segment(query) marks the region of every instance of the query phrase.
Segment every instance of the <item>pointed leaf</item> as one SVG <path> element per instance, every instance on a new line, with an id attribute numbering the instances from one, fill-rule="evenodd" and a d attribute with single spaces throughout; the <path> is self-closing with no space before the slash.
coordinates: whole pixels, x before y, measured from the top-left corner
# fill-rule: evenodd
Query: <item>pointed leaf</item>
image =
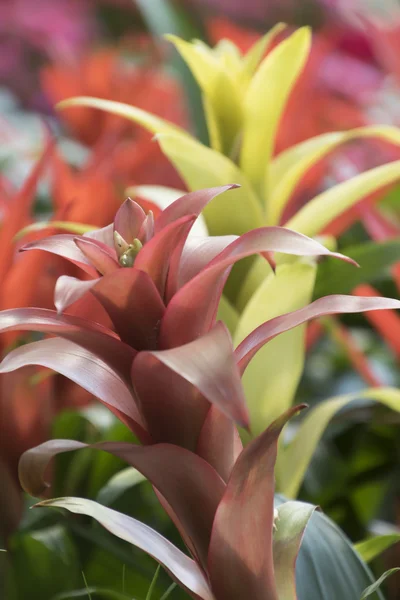
<path id="1" fill-rule="evenodd" d="M 302 324 L 314 318 L 339 313 L 350 313 L 365 312 L 371 310 L 400 309 L 400 301 L 386 298 L 370 298 L 353 296 L 337 295 L 332 295 L 317 300 L 305 307 L 288 314 L 269 320 L 254 331 L 236 348 L 235 353 L 242 374 L 252 358 L 255 354 L 263 345 L 276 336 L 292 328 Z"/>
<path id="2" fill-rule="evenodd" d="M 244 57 L 243 56 L 241 74 L 243 79 L 243 83 L 247 84 L 256 71 L 264 55 L 277 36 L 285 29 L 286 25 L 283 23 L 278 23 L 273 27 L 263 36 L 258 39 L 252 46 Z"/>
<path id="3" fill-rule="evenodd" d="M 276 469 L 277 479 L 277 484 L 281 492 L 292 498 L 296 497 L 311 459 L 327 426 L 335 414 L 355 399 L 369 399 L 377 402 L 396 412 L 400 412 L 400 391 L 394 388 L 374 388 L 329 399 L 320 404 L 306 415 L 292 441 L 279 456 Z"/>
<path id="4" fill-rule="evenodd" d="M 59 234 L 26 244 L 20 251 L 43 250 L 59 256 L 63 257 L 77 265 L 87 273 L 93 277 L 98 275 L 96 270 L 85 256 L 79 249 L 75 243 L 76 235 L 68 234 Z"/>
<path id="5" fill-rule="evenodd" d="M 115 250 L 104 244 L 98 240 L 85 237 L 77 237 L 75 240 L 76 245 L 88 260 L 96 269 L 96 270 L 102 274 L 106 274 L 117 270 L 120 266 L 118 263 Z"/>
<path id="6" fill-rule="evenodd" d="M 376 592 L 382 584 L 387 578 L 395 573 L 400 571 L 400 567 L 396 567 L 398 568 L 393 568 L 388 570 L 373 584 L 364 590 L 364 591 L 360 599 L 360 600 L 364 600 Z"/>
<path id="7" fill-rule="evenodd" d="M 279 600 L 297 600 L 296 587 L 296 578 L 295 569 L 298 555 L 304 534 L 309 521 L 316 507 L 302 502 L 286 502 L 277 508 L 278 515 L 275 522 L 276 526 L 276 530 L 273 536 L 273 546 L 274 568 Z"/>
<path id="8" fill-rule="evenodd" d="M 95 229 L 95 227 L 91 225 L 80 223 L 65 221 L 54 220 L 52 221 L 43 221 L 35 222 L 21 229 L 14 237 L 14 241 L 17 241 L 32 232 L 36 232 L 45 230 L 49 228 L 52 229 L 61 229 L 73 234 L 82 235 L 91 231 Z"/>
<path id="9" fill-rule="evenodd" d="M 153 349 L 157 347 L 158 327 L 164 313 L 165 307 L 158 291 L 151 277 L 143 271 L 133 268 L 120 268 L 118 271 L 100 278 L 95 285 L 91 288 L 91 292 L 102 305 L 107 312 L 113 323 L 115 328 L 121 339 L 136 350 Z"/>
<path id="10" fill-rule="evenodd" d="M 59 110 L 63 110 L 69 108 L 83 106 L 102 110 L 129 120 L 142 126 L 149 131 L 153 133 L 178 133 L 184 136 L 188 135 L 186 131 L 171 123 L 139 108 L 119 102 L 91 97 L 74 97 L 60 102 L 55 106 Z"/>
<path id="11" fill-rule="evenodd" d="M 289 95 L 305 64 L 310 50 L 311 34 L 309 28 L 301 28 L 277 46 L 264 59 L 253 78 L 245 95 L 243 137 L 240 159 L 240 164 L 242 169 L 260 195 L 264 193 L 264 185 L 269 161 L 274 149 L 276 132 Z"/>
<path id="12" fill-rule="evenodd" d="M 43 490 L 43 477 L 47 466 L 53 457 L 60 453 L 88 447 L 105 451 L 124 460 L 139 471 L 152 483 L 174 512 L 185 534 L 193 543 L 197 554 L 204 567 L 206 563 L 208 547 L 214 515 L 225 488 L 224 482 L 212 467 L 205 461 L 194 453 L 170 444 L 159 444 L 143 446 L 119 442 L 101 442 L 90 446 L 68 440 L 51 440 L 23 454 L 20 464 L 20 473 L 21 481 L 27 490 L 37 492 Z"/>
<path id="13" fill-rule="evenodd" d="M 254 434 L 259 434 L 275 419 L 291 406 L 303 371 L 305 356 L 305 325 L 289 330 L 272 340 L 257 352 L 246 369 L 242 379 L 251 418 L 251 427 Z M 268 276 L 252 297 L 241 314 L 234 339 L 235 346 L 259 326 L 263 323 L 283 314 L 306 306 L 311 300 L 316 271 L 316 265 L 299 262 L 278 266 L 275 274 Z"/>
<path id="14" fill-rule="evenodd" d="M 381 139 L 399 145 L 400 141 L 400 134 L 396 128 L 388 126 L 382 126 L 376 127 L 372 126 L 341 132 L 333 132 L 320 135 L 295 145 L 279 154 L 271 163 L 269 171 L 269 187 L 270 195 L 267 202 L 268 224 L 278 224 L 285 207 L 297 185 L 312 166 L 343 143 L 357 139 L 364 138 Z"/>
<path id="15" fill-rule="evenodd" d="M 396 161 L 367 171 L 337 185 L 318 195 L 302 207 L 284 226 L 311 236 L 318 234 L 335 218 L 367 196 L 397 181 L 400 177 L 400 161 Z"/>
<path id="16" fill-rule="evenodd" d="M 25 345 L 14 350 L 5 357 L 0 365 L 0 373 L 10 372 L 27 365 L 34 364 L 53 369 L 78 384 L 95 396 L 112 410 L 118 411 L 139 425 L 137 430 L 141 433 L 141 418 L 135 403 L 133 392 L 117 370 L 112 368 L 108 363 L 101 359 L 97 355 L 66 339 L 53 338 Z"/>
<path id="17" fill-rule="evenodd" d="M 58 314 L 62 314 L 67 308 L 79 300 L 99 282 L 102 278 L 97 278 L 83 281 L 74 277 L 63 275 L 57 279 L 54 291 L 54 303 Z"/>
<path id="18" fill-rule="evenodd" d="M 50 506 L 64 508 L 76 514 L 83 514 L 93 517 L 109 531 L 118 537 L 134 545 L 149 554 L 165 567 L 178 583 L 184 587 L 193 595 L 203 600 L 212 600 L 212 595 L 204 577 L 196 563 L 179 550 L 165 538 L 152 529 L 136 520 L 99 504 L 93 501 L 79 498 L 60 498 L 42 502 L 37 506 Z"/>
<path id="19" fill-rule="evenodd" d="M 301 407 L 295 407 L 276 421 L 262 434 L 248 445 L 237 459 L 224 494 L 216 513 L 211 537 L 208 562 L 211 585 L 214 595 L 220 600 L 242 600 L 245 596 L 257 600 L 278 599 L 275 581 L 272 551 L 274 511 L 274 469 L 277 452 L 277 442 L 281 431 L 288 419 L 298 412 Z"/>
<path id="20" fill-rule="evenodd" d="M 319 243 L 306 237 L 284 228 L 273 227 L 256 229 L 243 235 L 228 246 L 197 275 L 179 290 L 169 303 L 161 326 L 160 339 L 161 347 L 169 347 L 183 344 L 188 342 L 208 331 L 213 324 L 224 285 L 233 264 L 241 259 L 254 254 L 273 251 L 306 256 L 320 256 L 327 255 L 349 260 L 341 255 L 332 253 Z"/>
<path id="21" fill-rule="evenodd" d="M 132 243 L 134 239 L 138 237 L 139 232 L 146 215 L 142 208 L 135 202 L 132 199 L 128 198 L 121 206 L 115 217 L 114 224 L 114 231 L 117 231 L 128 244 Z"/>
<path id="22" fill-rule="evenodd" d="M 199 439 L 197 445 L 196 453 L 212 465 L 222 478 L 227 483 L 233 467 L 243 448 L 241 440 L 234 422 L 228 417 L 216 406 L 212 405 L 209 410 L 200 433 Z"/>
<path id="23" fill-rule="evenodd" d="M 140 408 L 152 438 L 157 441 L 166 441 L 194 449 L 209 408 L 209 403 L 214 404 L 232 419 L 246 427 L 248 423 L 248 414 L 240 378 L 234 359 L 232 343 L 229 334 L 222 323 L 218 323 L 211 331 L 188 344 L 168 350 L 153 352 L 142 352 L 135 359 L 132 370 L 132 379 L 140 400 Z"/>
<path id="24" fill-rule="evenodd" d="M 125 377 L 126 381 L 130 381 L 130 371 L 133 359 L 136 353 L 132 348 L 120 341 L 112 331 L 95 322 L 70 315 L 58 314 L 51 310 L 35 308 L 8 309 L 0 313 L 0 332 L 19 330 L 35 331 L 57 335 L 73 342 L 94 353 L 101 359 L 107 362 Z"/>
<path id="25" fill-rule="evenodd" d="M 400 533 L 390 534 L 380 535 L 369 538 L 354 545 L 355 549 L 365 562 L 369 563 L 390 547 L 400 542 Z"/>
<path id="26" fill-rule="evenodd" d="M 357 286 L 364 283 L 369 283 L 380 280 L 386 277 L 390 274 L 390 267 L 396 262 L 400 260 L 400 240 L 392 240 L 384 242 L 367 242 L 354 246 L 346 247 L 344 250 L 345 254 L 353 259 L 360 265 L 361 269 L 354 269 L 348 264 L 330 261 L 327 261 L 321 264 L 318 269 L 315 291 L 315 297 L 324 296 L 333 293 L 338 293 L 345 294 L 349 293 Z"/>
<path id="27" fill-rule="evenodd" d="M 230 159 L 215 151 L 201 144 L 192 138 L 174 135 L 162 135 L 157 138 L 165 155 L 170 159 L 190 190 L 197 190 L 207 187 L 225 185 L 229 182 L 234 182 L 241 186 L 239 190 L 232 190 L 225 193 L 216 201 L 205 208 L 204 215 L 210 235 L 240 234 L 263 224 L 264 218 L 260 204 L 244 174 L 239 169 Z"/>

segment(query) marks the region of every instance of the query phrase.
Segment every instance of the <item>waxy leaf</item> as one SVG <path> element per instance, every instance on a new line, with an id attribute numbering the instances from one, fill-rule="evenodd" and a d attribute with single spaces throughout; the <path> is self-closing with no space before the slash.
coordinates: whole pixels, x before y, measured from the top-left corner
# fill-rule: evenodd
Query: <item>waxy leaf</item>
<path id="1" fill-rule="evenodd" d="M 278 458 L 276 470 L 277 482 L 280 491 L 287 497 L 295 498 L 299 490 L 309 464 L 321 438 L 328 424 L 336 414 L 354 400 L 359 399 L 367 399 L 375 401 L 396 412 L 400 412 L 400 391 L 394 388 L 373 388 L 329 399 L 319 404 L 306 415 L 294 437 L 286 448 L 282 450 Z"/>
<path id="2" fill-rule="evenodd" d="M 274 469 L 277 452 L 277 444 L 279 435 L 286 422 L 304 406 L 293 408 L 272 424 L 268 429 L 245 448 L 235 463 L 225 491 L 216 513 L 210 542 L 208 566 L 212 590 L 219 600 L 241 600 L 246 596 L 259 600 L 279 600 L 276 588 L 272 551 L 274 506 Z"/>
<path id="3" fill-rule="evenodd" d="M 234 182 L 240 185 L 240 189 L 229 191 L 205 208 L 204 215 L 210 235 L 241 234 L 264 224 L 264 217 L 260 204 L 251 186 L 243 173 L 230 159 L 198 142 L 192 138 L 174 135 L 161 135 L 156 137 L 163 152 L 171 161 L 190 190 L 198 190 L 206 187 L 224 185 L 228 182 Z"/>
<path id="4" fill-rule="evenodd" d="M 398 533 L 391 534 L 379 535 L 369 538 L 354 545 L 355 549 L 365 562 L 369 563 L 390 547 L 400 542 L 400 534 Z"/>
<path id="5" fill-rule="evenodd" d="M 276 132 L 289 95 L 303 69 L 309 53 L 311 41 L 311 31 L 307 28 L 301 28 L 274 48 L 263 61 L 254 76 L 245 95 L 244 107 L 243 137 L 240 158 L 241 168 L 262 198 L 264 190 L 268 163 L 273 152 L 274 148 Z"/>
<path id="6" fill-rule="evenodd" d="M 302 502 L 286 502 L 277 508 L 278 515 L 275 521 L 275 531 L 273 537 L 273 553 L 275 577 L 279 600 L 297 600 L 296 587 L 296 573 L 295 569 L 298 555 L 305 530 L 312 515 L 316 507 Z"/>
<path id="7" fill-rule="evenodd" d="M 143 550 L 162 564 L 175 580 L 196 598 L 204 600 L 213 600 L 212 595 L 203 574 L 194 561 L 184 554 L 166 539 L 154 530 L 136 520 L 90 500 L 78 498 L 60 498 L 43 502 L 36 506 L 48 506 L 64 508 L 76 514 L 83 514 L 93 517 L 111 533 Z"/>
<path id="8" fill-rule="evenodd" d="M 312 237 L 319 233 L 334 219 L 365 197 L 400 179 L 400 161 L 396 161 L 369 170 L 323 192 L 302 207 L 284 226 Z"/>
<path id="9" fill-rule="evenodd" d="M 268 224 L 273 225 L 279 223 L 282 214 L 297 185 L 310 168 L 339 146 L 349 141 L 366 138 L 381 139 L 399 145 L 400 141 L 400 133 L 396 128 L 387 126 L 359 128 L 349 131 L 327 133 L 317 136 L 295 145 L 282 152 L 271 161 L 269 168 L 269 194 L 266 204 Z"/>
<path id="10" fill-rule="evenodd" d="M 261 348 L 253 358 L 245 371 L 242 379 L 246 397 L 250 412 L 252 433 L 259 434 L 275 419 L 292 405 L 299 381 L 303 371 L 305 355 L 305 324 L 281 334 Z M 310 302 L 315 279 L 316 265 L 299 261 L 278 266 L 275 273 L 267 277 L 253 295 L 240 316 L 234 339 L 235 347 L 249 334 L 264 322 L 290 311 L 304 307 Z"/>

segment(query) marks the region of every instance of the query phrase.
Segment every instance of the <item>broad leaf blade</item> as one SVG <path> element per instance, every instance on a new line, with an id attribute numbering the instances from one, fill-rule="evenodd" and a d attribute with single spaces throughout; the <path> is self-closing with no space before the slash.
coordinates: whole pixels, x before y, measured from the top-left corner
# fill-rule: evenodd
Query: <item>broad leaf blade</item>
<path id="1" fill-rule="evenodd" d="M 387 549 L 396 544 L 400 542 L 400 534 L 386 534 L 384 535 L 380 535 L 366 539 L 366 540 L 359 542 L 354 546 L 356 551 L 358 552 L 365 562 L 369 563 L 377 557 Z"/>

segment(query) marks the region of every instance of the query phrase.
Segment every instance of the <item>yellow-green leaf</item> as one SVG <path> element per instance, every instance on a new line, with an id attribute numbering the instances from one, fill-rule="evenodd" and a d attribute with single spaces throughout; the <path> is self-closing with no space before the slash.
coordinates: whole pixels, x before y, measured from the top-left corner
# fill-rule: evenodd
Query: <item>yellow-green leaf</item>
<path id="1" fill-rule="evenodd" d="M 400 412 L 400 390 L 393 388 L 374 388 L 329 399 L 321 403 L 306 415 L 293 439 L 287 447 L 281 451 L 278 457 L 276 468 L 277 485 L 280 492 L 290 498 L 295 498 L 301 486 L 306 471 L 321 438 L 327 426 L 336 413 L 352 401 L 358 399 L 369 399 L 378 402 L 395 411 Z"/>
<path id="2" fill-rule="evenodd" d="M 253 75 L 259 65 L 264 54 L 275 39 L 287 26 L 283 23 L 277 23 L 274 27 L 258 40 L 253 45 L 242 59 L 241 71 L 240 76 L 242 84 L 242 89 L 245 90 Z"/>
<path id="3" fill-rule="evenodd" d="M 255 188 L 261 195 L 264 191 L 268 165 L 275 143 L 276 132 L 289 95 L 301 72 L 308 57 L 311 40 L 311 34 L 309 28 L 301 28 L 271 51 L 263 61 L 253 78 L 249 86 L 245 97 L 244 110 L 243 139 L 240 160 L 241 167 Z"/>
<path id="4" fill-rule="evenodd" d="M 56 221 L 42 221 L 33 223 L 25 227 L 18 232 L 14 237 L 14 241 L 18 241 L 26 235 L 30 233 L 35 232 L 42 231 L 46 229 L 53 228 L 60 229 L 72 233 L 79 235 L 82 235 L 96 229 L 97 228 L 91 225 L 65 221 Z"/>
<path id="5" fill-rule="evenodd" d="M 231 153 L 241 128 L 242 120 L 242 105 L 239 86 L 236 81 L 236 73 L 229 69 L 224 60 L 220 60 L 217 52 L 213 53 L 205 44 L 197 42 L 188 42 L 176 36 L 168 35 L 167 37 L 174 45 L 191 70 L 203 93 L 205 111 L 212 147 L 228 155 Z"/>
<path id="6" fill-rule="evenodd" d="M 250 412 L 252 433 L 256 435 L 262 431 L 276 418 L 291 406 L 303 369 L 305 353 L 304 335 L 305 324 L 284 333 L 272 340 L 257 352 L 248 366 L 242 379 Z M 307 305 L 311 300 L 315 280 L 316 268 L 315 264 L 298 261 L 294 263 L 278 266 L 275 275 L 271 274 L 259 287 L 246 306 L 239 320 L 234 340 L 235 346 L 243 340 L 256 327 L 268 320 Z"/>
<path id="7" fill-rule="evenodd" d="M 365 197 L 400 179 L 400 161 L 395 161 L 367 171 L 333 187 L 315 197 L 302 208 L 284 225 L 289 228 L 312 237 L 321 232 L 331 221 L 356 204 Z"/>
<path id="8" fill-rule="evenodd" d="M 223 295 L 221 299 L 218 307 L 217 320 L 221 320 L 224 322 L 233 337 L 238 323 L 239 318 L 239 314 L 226 297 Z"/>
<path id="9" fill-rule="evenodd" d="M 387 534 L 375 536 L 359 542 L 354 545 L 355 550 L 358 552 L 365 562 L 369 563 L 390 547 L 400 542 L 400 533 L 394 533 L 390 534 Z"/>
<path id="10" fill-rule="evenodd" d="M 249 183 L 241 171 L 231 160 L 219 153 L 209 148 L 192 138 L 175 135 L 160 135 L 158 139 L 163 152 L 170 159 L 190 190 L 194 190 L 233 183 L 239 183 L 241 188 L 228 191 L 209 204 L 203 212 L 210 235 L 241 234 L 262 225 L 264 219 L 261 207 Z"/>
<path id="11" fill-rule="evenodd" d="M 297 185 L 308 170 L 316 163 L 343 143 L 362 138 L 380 139 L 395 144 L 400 144 L 400 130 L 390 126 L 373 126 L 360 128 L 345 132 L 332 132 L 315 137 L 300 143 L 279 154 L 270 164 L 267 186 L 269 194 L 266 207 L 268 224 L 273 225 L 278 223 L 286 205 Z"/>
<path id="12" fill-rule="evenodd" d="M 272 274 L 272 269 L 268 262 L 263 257 L 259 256 L 254 257 L 252 264 L 248 269 L 245 278 L 241 281 L 238 295 L 235 304 L 238 309 L 241 313 L 257 289 L 268 276 Z"/>
<path id="13" fill-rule="evenodd" d="M 178 133 L 185 136 L 189 135 L 186 131 L 176 125 L 134 106 L 114 101 L 91 97 L 76 97 L 61 101 L 56 106 L 57 110 L 62 110 L 73 107 L 88 107 L 102 110 L 120 116 L 136 123 L 153 133 Z"/>

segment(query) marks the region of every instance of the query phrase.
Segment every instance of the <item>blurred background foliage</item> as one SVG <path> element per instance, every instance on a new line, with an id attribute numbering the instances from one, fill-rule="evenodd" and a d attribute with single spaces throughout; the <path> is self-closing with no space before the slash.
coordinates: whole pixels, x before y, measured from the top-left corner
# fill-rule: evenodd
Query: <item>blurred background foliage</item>
<path id="1" fill-rule="evenodd" d="M 185 189 L 182 181 L 147 132 L 116 117 L 84 109 L 55 114 L 54 103 L 73 95 L 89 95 L 133 104 L 189 129 L 205 144 L 208 140 L 199 89 L 184 62 L 161 36 L 170 32 L 189 40 L 196 37 L 212 44 L 222 37 L 230 38 L 243 50 L 279 20 L 294 25 L 309 24 L 315 29 L 309 69 L 295 91 L 277 138 L 282 147 L 324 132 L 377 123 L 400 124 L 400 6 L 393 0 L 351 3 L 338 0 L 136 0 L 57 0 L 37 0 L 34 12 L 28 0 L 0 0 L 0 209 L 3 223 L 0 239 L 1 309 L 30 304 L 50 307 L 52 285 L 66 265 L 53 260 L 37 266 L 34 258 L 16 259 L 12 237 L 23 227 L 37 220 L 56 219 L 102 226 L 110 222 L 126 187 L 144 184 L 165 185 Z M 5 378 L 0 387 L 0 546 L 8 551 L 0 554 L 0 595 L 8 600 L 59 600 L 73 598 L 146 598 L 156 567 L 154 561 L 109 534 L 92 521 L 56 511 L 28 510 L 34 500 L 22 497 L 16 481 L 16 461 L 22 451 L 47 437 L 70 438 L 88 442 L 131 439 L 129 432 L 107 412 L 57 375 L 45 376 L 40 372 L 28 374 L 23 382 Z M 300 498 L 320 505 L 355 543 L 373 534 L 400 534 L 400 459 L 399 414 L 361 400 L 340 411 L 324 435 L 301 487 Z M 313 405 L 328 397 L 357 391 L 368 385 L 399 386 L 400 319 L 393 314 L 328 318 L 308 328 L 308 355 L 296 399 Z M 339 238 L 339 249 L 369 265 L 361 280 L 342 263 L 321 264 L 315 294 L 348 293 L 358 285 L 372 286 L 383 295 L 398 297 L 400 277 L 400 188 L 393 186 L 361 218 L 357 211 L 346 216 L 351 224 Z M 75 495 L 94 499 L 146 522 L 179 545 L 179 536 L 158 504 L 150 484 L 112 456 L 89 451 L 58 457 L 52 469 L 52 496 Z M 317 172 L 310 172 L 297 197 L 300 206 L 316 192 L 375 165 L 398 158 L 399 150 L 374 142 L 353 142 L 327 158 Z M 50 134 L 57 139 L 57 156 L 32 177 L 32 171 Z M 377 574 L 400 563 L 400 549 L 397 544 L 371 563 Z M 153 596 L 160 599 L 172 583 L 163 572 L 156 581 Z M 390 598 L 399 598 L 400 580 L 394 576 L 386 586 Z M 3 352 L 22 340 L 4 335 Z M 12 216 L 14 205 L 23 208 L 19 217 Z M 185 597 L 179 588 L 172 590 L 173 598 Z"/>

